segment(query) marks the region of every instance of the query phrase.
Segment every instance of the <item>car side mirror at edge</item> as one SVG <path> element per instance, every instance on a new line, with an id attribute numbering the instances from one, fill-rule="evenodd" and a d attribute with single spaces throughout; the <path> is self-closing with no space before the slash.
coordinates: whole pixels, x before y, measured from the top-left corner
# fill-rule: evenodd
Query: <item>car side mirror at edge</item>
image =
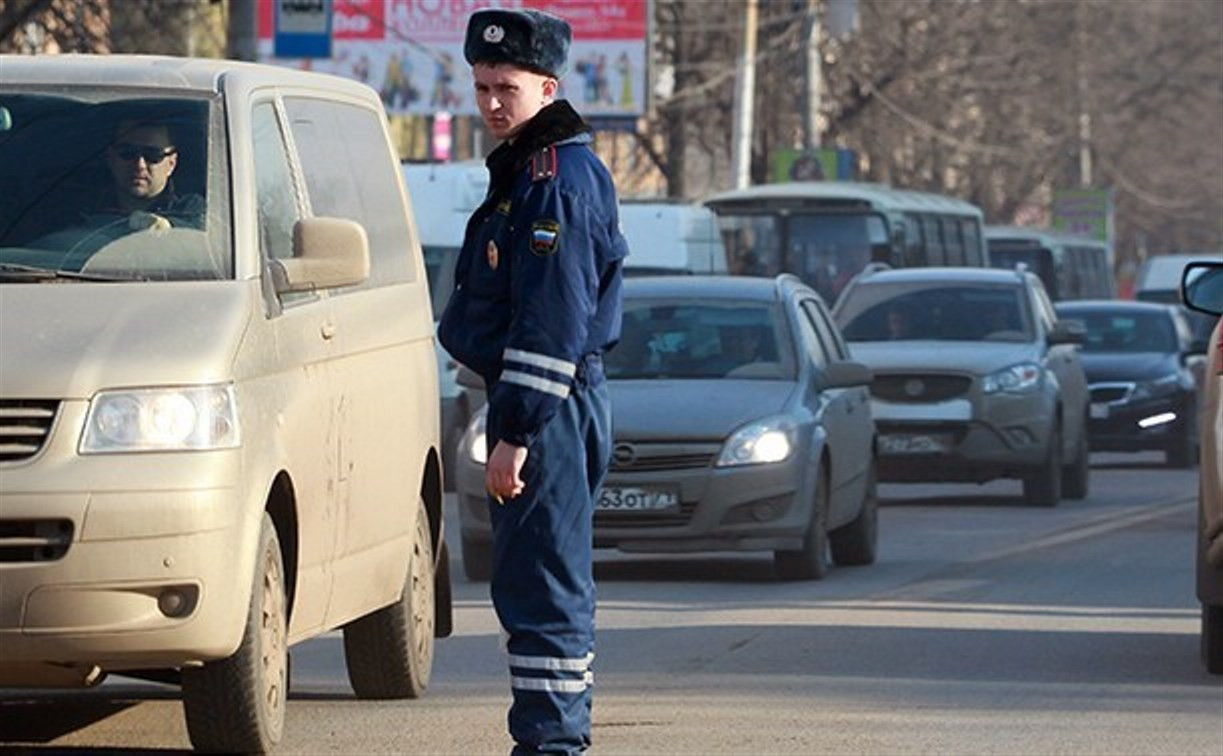
<path id="1" fill-rule="evenodd" d="M 1223 314 L 1223 262 L 1202 261 L 1190 263 L 1185 267 L 1181 283 L 1182 302 L 1190 309 L 1214 315 Z"/>
<path id="2" fill-rule="evenodd" d="M 1047 337 L 1049 345 L 1066 344 L 1076 344 L 1081 345 L 1086 342 L 1086 330 L 1082 322 L 1077 320 L 1061 320 L 1054 324 Z"/>
<path id="3" fill-rule="evenodd" d="M 822 378 L 819 382 L 822 389 L 835 388 L 847 388 L 868 385 L 873 381 L 873 372 L 864 364 L 853 361 L 834 361 L 824 367 Z"/>
<path id="4" fill-rule="evenodd" d="M 471 389 L 484 390 L 485 386 L 484 381 L 478 373 L 471 369 L 463 365 L 459 365 L 456 377 L 456 382 L 461 386 Z"/>

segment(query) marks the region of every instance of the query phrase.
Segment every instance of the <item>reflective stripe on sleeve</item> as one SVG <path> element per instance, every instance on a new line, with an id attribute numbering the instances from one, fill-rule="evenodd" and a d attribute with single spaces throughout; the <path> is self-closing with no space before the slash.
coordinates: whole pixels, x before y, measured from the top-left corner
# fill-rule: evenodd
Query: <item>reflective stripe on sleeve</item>
<path id="1" fill-rule="evenodd" d="M 500 380 L 530 388 L 555 395 L 563 399 L 568 398 L 570 394 L 570 386 L 565 384 L 518 371 L 506 370 L 501 373 Z"/>
<path id="2" fill-rule="evenodd" d="M 509 654 L 509 666 L 525 669 L 573 671 L 586 671 L 595 656 L 592 651 L 585 656 L 576 658 L 528 656 Z"/>
<path id="3" fill-rule="evenodd" d="M 541 368 L 558 373 L 570 378 L 574 377 L 576 373 L 576 365 L 571 362 L 551 357 L 547 355 L 510 348 L 505 348 L 503 355 L 503 361 L 513 361 Z"/>
<path id="4" fill-rule="evenodd" d="M 558 680 L 546 678 L 536 678 L 511 676 L 511 687 L 515 689 L 533 691 L 572 693 L 582 693 L 593 684 L 593 674 L 588 672 L 582 680 Z"/>

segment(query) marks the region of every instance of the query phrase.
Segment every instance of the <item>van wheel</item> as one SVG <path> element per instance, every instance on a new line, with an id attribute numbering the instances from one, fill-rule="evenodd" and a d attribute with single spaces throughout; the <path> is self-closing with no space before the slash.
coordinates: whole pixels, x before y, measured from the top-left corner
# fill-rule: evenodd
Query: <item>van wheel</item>
<path id="1" fill-rule="evenodd" d="M 1051 431 L 1046 459 L 1039 471 L 1023 480 L 1023 490 L 1025 499 L 1028 504 L 1036 506 L 1055 507 L 1061 498 L 1062 479 L 1061 428 L 1056 424 Z"/>
<path id="2" fill-rule="evenodd" d="M 830 481 L 826 469 L 821 465 L 817 479 L 815 499 L 813 503 L 811 519 L 801 549 L 793 551 L 774 551 L 774 566 L 777 576 L 782 580 L 817 580 L 823 578 L 828 571 L 829 543 L 827 528 L 827 520 L 830 497 L 829 492 Z"/>
<path id="3" fill-rule="evenodd" d="M 1209 673 L 1223 676 L 1223 605 L 1215 605 L 1202 603 L 1201 652 L 1204 665 Z"/>
<path id="4" fill-rule="evenodd" d="M 271 750 L 282 738 L 288 686 L 287 605 L 281 548 L 270 516 L 264 512 L 247 621 L 241 644 L 231 657 L 182 670 L 183 702 L 190 741 L 196 750 L 215 752 L 265 752 Z"/>
<path id="5" fill-rule="evenodd" d="M 470 582 L 487 582 L 491 580 L 493 569 L 493 556 L 491 543 L 461 535 L 462 559 L 465 575 Z"/>
<path id="6" fill-rule="evenodd" d="M 429 684 L 434 653 L 435 623 L 435 570 L 428 515 L 423 500 L 418 503 L 406 578 L 400 597 L 396 602 L 350 622 L 343 627 L 345 657 L 349 680 L 358 698 L 367 699 L 420 698 Z"/>
<path id="7" fill-rule="evenodd" d="M 877 481 L 874 462 L 872 462 L 859 514 L 853 521 L 831 532 L 829 536 L 833 560 L 837 565 L 852 566 L 874 564 L 877 553 L 878 516 Z"/>
<path id="8" fill-rule="evenodd" d="M 1074 458 L 1069 465 L 1063 468 L 1062 479 L 1062 492 L 1067 499 L 1080 500 L 1087 498 L 1089 489 L 1090 467 L 1089 446 L 1086 431 L 1086 422 L 1084 422 Z"/>

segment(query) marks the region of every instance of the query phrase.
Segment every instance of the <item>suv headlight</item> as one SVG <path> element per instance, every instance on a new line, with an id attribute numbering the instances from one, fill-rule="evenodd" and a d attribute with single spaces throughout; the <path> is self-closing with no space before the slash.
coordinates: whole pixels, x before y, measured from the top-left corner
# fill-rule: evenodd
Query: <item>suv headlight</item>
<path id="1" fill-rule="evenodd" d="M 121 390 L 98 392 L 91 401 L 79 449 L 82 454 L 128 452 L 208 450 L 238 447 L 240 440 L 235 398 L 232 385 Z"/>
<path id="2" fill-rule="evenodd" d="M 486 420 L 486 406 L 477 410 L 470 419 L 461 441 L 461 452 L 466 454 L 469 460 L 479 465 L 485 465 L 487 461 Z"/>
<path id="3" fill-rule="evenodd" d="M 774 463 L 787 459 L 793 451 L 795 444 L 796 423 L 788 416 L 775 416 L 753 422 L 736 430 L 725 443 L 715 464 L 719 467 Z"/>
<path id="4" fill-rule="evenodd" d="M 1137 382 L 1130 396 L 1130 401 L 1138 401 L 1170 395 L 1175 392 L 1179 382 L 1179 377 L 1175 374 L 1170 374 L 1157 379 Z"/>
<path id="5" fill-rule="evenodd" d="M 986 376 L 983 382 L 983 391 L 987 394 L 1003 392 L 1016 393 L 1022 393 L 1035 390 L 1040 384 L 1043 374 L 1043 369 L 1035 363 L 1020 363 Z"/>

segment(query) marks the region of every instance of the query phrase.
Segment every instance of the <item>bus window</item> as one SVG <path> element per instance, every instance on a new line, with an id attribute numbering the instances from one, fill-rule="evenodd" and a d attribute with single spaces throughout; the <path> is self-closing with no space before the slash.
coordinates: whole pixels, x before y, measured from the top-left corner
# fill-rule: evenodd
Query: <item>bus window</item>
<path id="1" fill-rule="evenodd" d="M 789 230 L 789 255 L 786 268 L 794 272 L 821 295 L 826 303 L 831 304 L 850 279 L 874 259 L 891 263 L 889 234 L 883 218 L 879 215 L 860 213 L 804 213 L 791 216 Z"/>
<path id="2" fill-rule="evenodd" d="M 928 265 L 928 259 L 922 239 L 921 218 L 915 214 L 907 213 L 904 220 L 905 234 L 905 266 L 921 267 Z"/>
<path id="3" fill-rule="evenodd" d="M 945 254 L 946 264 L 959 266 L 964 264 L 963 246 L 961 241 L 959 225 L 953 217 L 941 217 L 940 222 L 945 248 Z"/>
<path id="4" fill-rule="evenodd" d="M 983 249 L 980 225 L 975 220 L 963 218 L 959 221 L 963 240 L 964 256 L 964 264 L 976 267 L 987 265 Z"/>
<path id="5" fill-rule="evenodd" d="M 723 215 L 718 219 L 726 253 L 728 270 L 732 275 L 775 276 L 783 271 L 782 260 L 780 220 L 775 216 L 753 214 L 749 215 Z"/>
<path id="6" fill-rule="evenodd" d="M 938 218 L 927 215 L 922 217 L 923 235 L 927 264 L 934 266 L 946 265 L 946 258 L 939 228 Z"/>

